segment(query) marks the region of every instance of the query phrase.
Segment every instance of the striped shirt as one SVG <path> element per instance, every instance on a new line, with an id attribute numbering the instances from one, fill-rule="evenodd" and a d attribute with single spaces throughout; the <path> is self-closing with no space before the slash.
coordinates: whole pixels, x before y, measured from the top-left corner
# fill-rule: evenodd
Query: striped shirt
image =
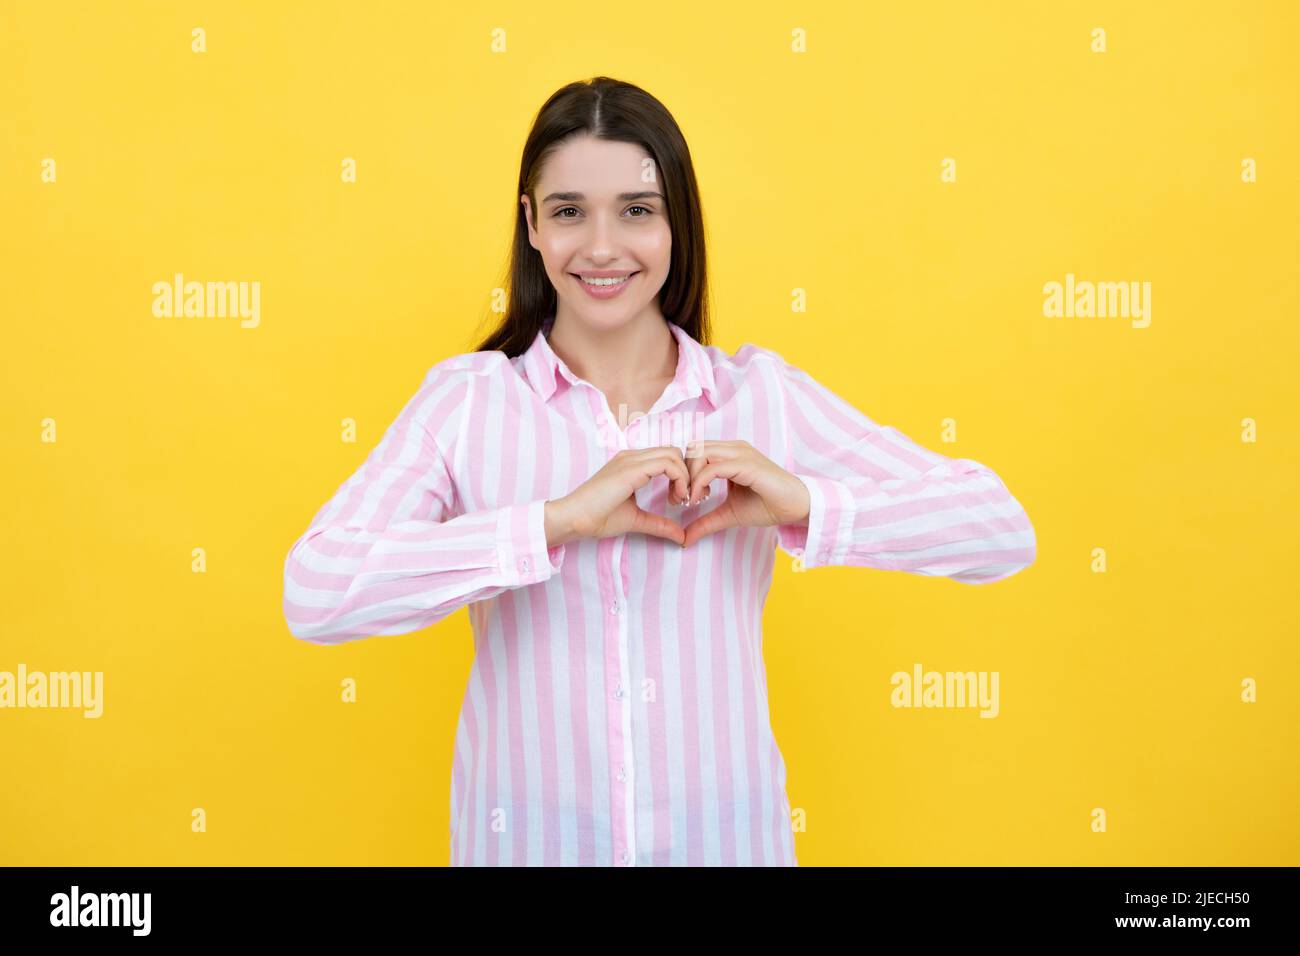
<path id="1" fill-rule="evenodd" d="M 997 475 L 978 461 L 945 457 L 872 420 L 773 351 L 746 343 L 731 356 L 668 323 L 679 349 L 675 377 L 645 417 L 615 416 L 601 391 L 572 372 L 550 347 L 545 326 L 525 353 L 510 359 L 500 350 L 459 354 L 437 363 L 361 466 L 318 512 L 285 559 L 284 611 L 291 635 L 316 645 L 413 632 L 468 606 L 476 652 L 457 725 L 451 780 L 451 865 L 797 865 L 783 758 L 770 724 L 760 621 L 778 546 L 808 568 L 833 565 L 895 570 L 977 584 L 1006 578 L 1034 562 L 1037 541 L 1025 512 Z M 811 506 L 806 525 L 730 528 L 705 537 L 686 549 L 666 539 L 636 533 L 546 547 L 543 505 L 574 490 L 621 449 L 684 444 L 695 439 L 744 440 L 807 484 Z M 686 522 L 722 503 L 727 481 L 712 482 L 710 499 L 692 509 L 667 504 L 668 478 L 659 475 L 635 494 L 639 507 Z"/>

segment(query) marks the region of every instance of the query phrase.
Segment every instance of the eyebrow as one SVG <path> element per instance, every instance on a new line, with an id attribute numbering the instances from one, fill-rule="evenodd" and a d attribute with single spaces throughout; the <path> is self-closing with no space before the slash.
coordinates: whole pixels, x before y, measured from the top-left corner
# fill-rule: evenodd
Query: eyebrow
<path id="1" fill-rule="evenodd" d="M 542 201 L 543 205 L 552 201 L 562 201 L 566 202 L 581 201 L 586 199 L 585 194 L 578 192 L 553 192 L 545 197 Z M 657 191 L 642 191 L 638 192 L 626 192 L 618 194 L 617 200 L 622 202 L 631 200 L 656 198 L 661 200 L 665 197 Z"/>

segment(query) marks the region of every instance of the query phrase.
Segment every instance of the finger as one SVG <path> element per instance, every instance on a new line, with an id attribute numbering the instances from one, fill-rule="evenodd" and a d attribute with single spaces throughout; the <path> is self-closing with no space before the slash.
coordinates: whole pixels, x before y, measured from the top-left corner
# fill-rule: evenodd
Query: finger
<path id="1" fill-rule="evenodd" d="M 684 529 L 684 546 L 689 547 L 701 538 L 737 524 L 734 513 L 728 505 L 724 504 L 703 515 L 686 525 Z"/>
<path id="2" fill-rule="evenodd" d="M 675 446 L 671 446 L 674 458 L 681 465 L 681 480 L 676 489 L 677 493 L 677 505 L 685 504 L 689 496 L 690 470 L 682 448 Z"/>
<path id="3" fill-rule="evenodd" d="M 717 443 L 706 441 L 696 441 L 688 444 L 684 456 L 689 472 L 688 488 L 685 497 L 687 505 L 692 505 L 696 503 L 694 489 L 696 476 L 709 464 L 709 449 Z"/>
<path id="4" fill-rule="evenodd" d="M 689 487 L 689 471 L 681 450 L 675 446 L 667 446 L 667 451 L 674 464 L 674 479 L 671 484 L 675 504 L 680 504 L 686 500 Z"/>
<path id="5" fill-rule="evenodd" d="M 661 446 L 642 450 L 634 460 L 646 466 L 653 466 L 653 470 L 644 473 L 646 481 L 659 474 L 664 474 L 668 477 L 670 486 L 669 501 L 674 504 L 678 504 L 685 500 L 688 490 L 690 477 L 680 449 L 673 446 Z"/>
<path id="6" fill-rule="evenodd" d="M 702 439 L 688 441 L 683 454 L 689 463 L 690 459 L 699 458 L 707 459 L 733 457 L 744 452 L 749 446 L 747 442 L 741 440 L 729 441 Z"/>
<path id="7" fill-rule="evenodd" d="M 632 532 L 662 537 L 673 541 L 678 544 L 684 544 L 684 530 L 680 524 L 664 516 L 655 514 L 637 507 L 634 512 Z"/>
<path id="8" fill-rule="evenodd" d="M 689 485 L 689 474 L 679 452 L 674 448 L 671 452 L 663 452 L 647 460 L 646 467 L 651 470 L 647 473 L 651 476 L 662 474 L 669 479 L 669 501 L 675 505 L 685 499 Z"/>
<path id="9" fill-rule="evenodd" d="M 749 485 L 749 481 L 743 480 L 745 473 L 744 463 L 738 460 L 720 460 L 708 462 L 693 478 L 689 491 L 690 501 L 702 500 L 707 493 L 709 484 L 714 480 L 721 478 L 732 480 L 744 485 Z"/>
<path id="10" fill-rule="evenodd" d="M 699 441 L 688 446 L 688 462 L 691 474 L 688 498 L 688 503 L 698 503 L 706 497 L 708 482 L 723 475 L 716 474 L 705 480 L 701 480 L 700 475 L 712 464 L 721 462 L 742 461 L 749 446 L 745 442 Z"/>

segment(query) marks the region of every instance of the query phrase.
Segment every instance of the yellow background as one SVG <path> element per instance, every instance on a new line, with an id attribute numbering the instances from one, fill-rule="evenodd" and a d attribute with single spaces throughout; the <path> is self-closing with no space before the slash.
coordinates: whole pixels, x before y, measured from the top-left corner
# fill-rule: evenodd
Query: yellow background
<path id="1" fill-rule="evenodd" d="M 434 362 L 472 347 L 503 277 L 520 148 L 535 110 L 561 84 L 603 73 L 640 84 L 662 100 L 682 125 L 698 168 L 708 228 L 716 342 L 730 352 L 747 341 L 773 348 L 872 416 L 940 452 L 990 464 L 1027 509 L 1039 538 L 1036 565 L 988 587 L 850 567 L 796 572 L 782 552 L 764 623 L 773 725 L 789 769 L 789 800 L 808 820 L 795 842 L 801 864 L 1300 864 L 1296 610 L 1297 334 L 1297 8 L 1292 3 L 980 3 L 584 4 L 2 2 L 0 6 L 0 262 L 3 275 L 4 614 L 0 669 L 104 671 L 106 713 L 97 721 L 65 710 L 0 710 L 0 864 L 446 864 L 453 732 L 473 650 L 465 611 L 423 632 L 324 649 L 292 639 L 281 617 L 283 560 L 292 541 L 376 442 Z M 1002 714 L 891 708 L 889 675 L 919 662 L 927 669 L 999 671 Z M 1082 280 L 1152 282 L 1153 322 L 1044 318 L 1042 286 L 1069 273 Z M 178 272 L 194 280 L 259 280 L 262 320 L 154 318 L 151 285 Z M 358 703 L 339 703 L 343 678 L 358 680 Z M 358 183 L 340 182 L 343 157 L 357 158 Z M 1241 182 L 1242 158 L 1257 159 L 1258 182 Z M 1258 681 L 1258 703 L 1240 701 L 1242 679 Z M 207 549 L 207 573 L 191 572 L 192 548 Z M 939 181 L 943 157 L 956 159 L 957 182 Z M 39 441 L 44 418 L 57 420 L 57 443 Z M 790 311 L 794 288 L 807 289 L 808 312 Z M 57 161 L 57 183 L 40 182 L 43 159 Z M 206 29 L 207 53 L 191 52 L 193 28 Z M 347 417 L 359 423 L 355 445 L 339 440 Z M 1241 441 L 1243 418 L 1257 421 L 1258 442 Z M 807 30 L 807 53 L 790 51 L 794 29 Z M 207 811 L 207 832 L 191 832 L 193 808 Z M 1091 52 L 1093 28 L 1105 28 L 1107 52 Z M 1092 571 L 1094 548 L 1106 549 L 1107 573 Z M 492 53 L 492 29 L 505 30 L 507 51 Z"/>

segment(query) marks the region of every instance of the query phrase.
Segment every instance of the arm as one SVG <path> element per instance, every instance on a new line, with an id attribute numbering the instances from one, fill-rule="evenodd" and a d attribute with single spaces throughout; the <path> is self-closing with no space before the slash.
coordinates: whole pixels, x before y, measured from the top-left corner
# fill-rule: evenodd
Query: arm
<path id="1" fill-rule="evenodd" d="M 804 566 L 849 565 L 946 577 L 971 585 L 1005 579 L 1035 562 L 1036 536 L 1027 514 L 996 473 L 978 461 L 950 458 L 922 447 L 893 427 L 879 425 L 801 370 L 778 358 L 788 431 L 790 458 L 785 467 L 807 485 L 811 505 L 806 524 L 778 525 L 778 543 L 789 553 L 803 556 Z"/>
<path id="2" fill-rule="evenodd" d="M 336 644 L 369 636 L 403 634 L 428 626 L 467 604 L 548 579 L 563 564 L 564 544 L 547 548 L 545 499 L 465 514 L 455 514 L 456 490 L 437 435 L 453 436 L 467 405 L 470 374 L 440 365 L 431 370 L 419 392 L 408 403 L 361 466 L 318 512 L 303 535 L 293 544 L 285 563 L 284 613 L 291 635 L 314 644 Z"/>

